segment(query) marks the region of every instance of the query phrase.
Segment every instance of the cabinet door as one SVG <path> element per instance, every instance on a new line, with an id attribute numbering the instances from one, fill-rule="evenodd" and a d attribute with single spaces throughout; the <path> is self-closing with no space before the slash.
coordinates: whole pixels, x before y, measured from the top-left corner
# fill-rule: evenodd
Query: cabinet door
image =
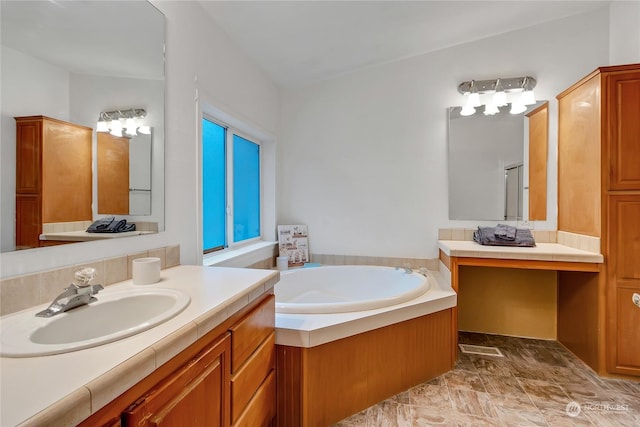
<path id="1" fill-rule="evenodd" d="M 607 133 L 609 140 L 609 178 L 610 182 L 609 189 L 614 190 L 640 190 L 640 119 L 640 69 L 633 71 L 609 75 L 607 77 L 607 96 L 604 101 L 608 119 Z"/>
<path id="2" fill-rule="evenodd" d="M 634 369 L 640 375 L 640 306 L 636 305 L 634 298 L 640 298 L 640 287 L 634 288 L 619 288 L 617 291 L 617 311 L 616 315 L 617 329 L 617 369 Z"/>
<path id="3" fill-rule="evenodd" d="M 92 217 L 92 129 L 78 125 L 46 118 L 43 125 L 42 168 L 42 222 L 47 223 L 81 221 L 91 221 Z"/>
<path id="4" fill-rule="evenodd" d="M 609 213 L 608 226 L 609 240 L 608 281 L 609 314 L 608 329 L 609 343 L 609 369 L 613 372 L 636 375 L 640 375 L 640 308 L 634 304 L 632 299 L 634 293 L 640 294 L 640 193 L 609 196 Z"/>
<path id="5" fill-rule="evenodd" d="M 151 390 L 123 413 L 123 426 L 130 426 L 177 427 L 175 426 L 196 427 L 201 426 L 212 427 L 229 425 L 230 367 L 229 359 L 230 349 L 230 337 L 228 333 L 197 355 L 194 359 Z"/>

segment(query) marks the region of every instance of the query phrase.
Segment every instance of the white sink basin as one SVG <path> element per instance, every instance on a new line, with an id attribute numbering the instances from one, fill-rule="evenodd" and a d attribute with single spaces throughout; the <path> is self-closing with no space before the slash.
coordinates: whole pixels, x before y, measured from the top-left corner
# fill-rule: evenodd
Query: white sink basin
<path id="1" fill-rule="evenodd" d="M 70 352 L 111 342 L 142 332 L 168 320 L 182 311 L 190 303 L 190 297 L 184 293 L 174 289 L 154 288 L 152 289 L 134 289 L 111 292 L 107 290 L 96 295 L 98 301 L 49 318 L 42 318 L 34 316 L 42 307 L 8 316 L 2 319 L 0 327 L 0 357 L 24 357 L 48 355 Z"/>

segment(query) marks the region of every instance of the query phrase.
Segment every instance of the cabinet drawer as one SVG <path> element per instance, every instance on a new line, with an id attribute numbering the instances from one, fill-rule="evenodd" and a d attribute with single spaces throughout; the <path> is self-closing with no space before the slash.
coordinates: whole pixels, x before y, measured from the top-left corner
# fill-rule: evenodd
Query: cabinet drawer
<path id="1" fill-rule="evenodd" d="M 252 355 L 247 361 L 232 377 L 231 381 L 232 423 L 238 418 L 249 401 L 271 370 L 275 368 L 275 332 L 271 334 Z"/>
<path id="2" fill-rule="evenodd" d="M 275 416 L 276 396 L 276 389 L 275 372 L 271 371 L 268 376 L 253 397 L 240 417 L 233 425 L 233 427 L 257 427 L 268 426 Z"/>
<path id="3" fill-rule="evenodd" d="M 230 328 L 231 334 L 232 355 L 231 368 L 233 373 L 240 369 L 245 362 L 262 342 L 275 330 L 275 296 L 271 295 L 260 305 L 253 310 L 242 320 Z"/>

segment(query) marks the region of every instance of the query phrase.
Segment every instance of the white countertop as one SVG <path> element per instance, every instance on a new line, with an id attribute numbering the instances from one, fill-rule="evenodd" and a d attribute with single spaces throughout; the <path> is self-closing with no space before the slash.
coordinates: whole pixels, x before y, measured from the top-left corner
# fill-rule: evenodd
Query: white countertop
<path id="1" fill-rule="evenodd" d="M 555 243 L 537 243 L 535 247 L 488 246 L 479 244 L 474 241 L 440 240 L 438 243 L 440 249 L 448 256 L 463 257 L 514 259 L 542 261 L 557 261 L 572 262 L 595 263 L 603 263 L 604 259 L 602 254 L 590 252 Z"/>
<path id="2" fill-rule="evenodd" d="M 269 291 L 279 279 L 278 271 L 219 267 L 179 266 L 161 271 L 161 281 L 154 285 L 136 286 L 129 280 L 106 288 L 101 293 L 132 288 L 164 287 L 182 290 L 191 296 L 191 301 L 184 311 L 171 319 L 149 330 L 115 342 L 75 352 L 49 356 L 21 358 L 0 358 L 0 426 L 15 426 L 35 415 L 26 425 L 74 425 L 96 411 L 252 301 Z M 12 316 L 20 313 L 14 313 L 0 319 Z M 47 308 L 45 304 L 38 309 Z"/>
<path id="3" fill-rule="evenodd" d="M 39 237 L 40 240 L 55 241 L 75 241 L 79 242 L 110 239 L 148 234 L 158 234 L 154 231 L 132 231 L 117 233 L 89 233 L 83 230 L 79 231 L 55 232 L 42 233 Z"/>

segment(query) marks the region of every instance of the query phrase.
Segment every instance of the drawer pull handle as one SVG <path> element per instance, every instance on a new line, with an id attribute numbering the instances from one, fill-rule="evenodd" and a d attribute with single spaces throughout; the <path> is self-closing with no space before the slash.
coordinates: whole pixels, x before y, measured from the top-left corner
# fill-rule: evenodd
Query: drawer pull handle
<path id="1" fill-rule="evenodd" d="M 640 294 L 636 293 L 633 293 L 632 298 L 632 300 L 633 304 L 639 307 L 640 307 Z"/>

